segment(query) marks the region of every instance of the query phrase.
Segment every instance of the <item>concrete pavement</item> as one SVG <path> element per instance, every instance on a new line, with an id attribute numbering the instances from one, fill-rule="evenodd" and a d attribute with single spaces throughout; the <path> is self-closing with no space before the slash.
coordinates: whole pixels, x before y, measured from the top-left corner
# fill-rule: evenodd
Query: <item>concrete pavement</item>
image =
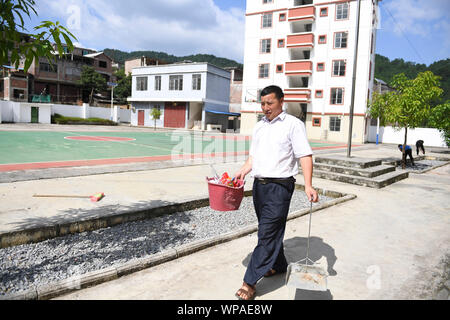
<path id="1" fill-rule="evenodd" d="M 357 195 L 356 199 L 313 213 L 312 237 L 313 259 L 321 261 L 331 274 L 328 280 L 329 292 L 315 293 L 291 290 L 284 286 L 284 274 L 263 280 L 257 284 L 258 299 L 425 299 L 430 297 L 439 280 L 440 262 L 450 252 L 449 221 L 448 214 L 450 206 L 450 164 L 423 174 L 410 174 L 409 178 L 382 189 L 374 189 L 314 178 L 314 186 L 329 190 Z M 134 209 L 208 197 L 207 187 L 203 177 L 212 173 L 207 164 L 193 166 L 158 169 L 147 171 L 115 173 L 77 177 L 27 181 L 0 184 L 0 233 L 111 214 L 121 209 Z M 239 288 L 251 253 L 257 241 L 256 232 L 245 237 L 221 244 L 169 262 L 90 288 L 80 290 L 59 299 L 233 299 L 235 291 Z M 305 256 L 308 216 L 288 221 L 285 239 L 285 251 L 289 261 L 299 260 Z M 92 194 L 101 191 L 108 195 L 100 203 L 92 203 L 87 199 L 60 199 L 32 198 L 33 193 Z M 356 157 L 400 157 L 395 146 L 372 146 L 353 150 L 352 155 Z M 242 162 L 215 164 L 217 172 L 233 172 L 241 166 Z M 297 182 L 303 184 L 302 176 L 297 176 Z M 251 181 L 247 181 L 246 190 L 251 189 Z M 345 154 L 344 150 L 331 152 Z"/>
<path id="2" fill-rule="evenodd" d="M 323 293 L 289 289 L 284 284 L 284 274 L 261 280 L 257 285 L 258 299 L 430 299 L 443 276 L 442 261 L 450 252 L 449 218 L 450 206 L 450 164 L 422 174 L 410 174 L 409 178 L 381 189 L 366 188 L 342 183 L 314 178 L 314 186 L 341 192 L 356 194 L 356 199 L 314 213 L 312 220 L 312 235 L 311 250 L 314 260 L 319 260 L 329 270 L 328 291 Z M 255 232 L 247 236 L 102 284 L 63 296 L 57 299 L 234 299 L 234 294 L 241 284 L 250 255 L 257 241 L 257 237 Z M 289 261 L 296 261 L 305 256 L 308 217 L 304 216 L 288 222 L 285 237 L 285 251 Z M 302 176 L 297 176 L 298 183 L 303 183 Z"/>

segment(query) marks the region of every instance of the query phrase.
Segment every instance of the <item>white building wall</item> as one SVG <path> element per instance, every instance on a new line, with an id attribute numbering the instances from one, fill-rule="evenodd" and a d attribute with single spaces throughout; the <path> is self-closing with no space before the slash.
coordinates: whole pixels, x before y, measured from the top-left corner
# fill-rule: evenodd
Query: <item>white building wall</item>
<path id="1" fill-rule="evenodd" d="M 408 129 L 407 138 L 407 144 L 411 146 L 415 151 L 415 144 L 417 140 L 423 140 L 425 146 L 442 147 L 446 147 L 445 139 L 442 136 L 439 130 L 432 128 L 418 128 L 414 129 Z M 404 140 L 404 136 L 405 132 L 404 129 L 396 130 L 390 126 L 385 127 L 380 127 L 379 134 L 379 143 L 403 144 Z M 368 142 L 376 142 L 376 126 L 370 126 L 369 133 Z"/>
<path id="2" fill-rule="evenodd" d="M 308 88 L 310 92 L 307 110 L 309 114 L 307 118 L 307 128 L 314 129 L 308 131 L 318 133 L 312 138 L 319 139 L 321 130 L 326 130 L 329 124 L 329 117 L 339 114 L 343 117 L 348 117 L 350 110 L 352 90 L 353 58 L 355 50 L 356 32 L 357 1 L 350 0 L 348 20 L 336 20 L 336 4 L 343 1 L 313 1 L 313 5 L 308 5 L 300 7 L 315 7 L 315 18 L 312 22 L 312 31 L 304 33 L 314 33 L 314 42 L 309 61 L 312 61 L 312 74 L 309 78 Z M 255 117 L 249 113 L 260 112 L 260 104 L 249 100 L 256 100 L 257 90 L 273 84 L 277 85 L 284 89 L 289 88 L 288 78 L 285 73 L 286 62 L 293 61 L 289 55 L 289 50 L 287 46 L 287 36 L 293 34 L 292 24 L 289 20 L 289 9 L 294 8 L 294 0 L 278 0 L 268 4 L 264 4 L 260 1 L 248 0 L 245 33 L 244 66 L 242 104 L 243 119 L 247 115 L 249 119 L 244 119 L 241 128 L 242 133 L 251 133 L 254 122 Z M 372 33 L 374 34 L 373 41 L 376 41 L 376 18 L 373 24 L 375 8 L 372 0 L 362 0 L 360 12 L 358 61 L 356 82 L 354 112 L 357 117 L 357 131 L 353 130 L 353 137 L 362 142 L 367 138 L 365 113 L 373 82 L 375 50 L 371 51 Z M 330 98 L 331 88 L 344 88 L 344 100 L 342 105 L 330 105 Z M 339 49 L 334 49 L 334 38 L 335 32 L 348 32 L 347 48 Z M 346 73 L 344 77 L 332 76 L 333 60 L 346 60 Z M 334 132 L 331 137 L 340 141 L 347 141 L 348 126 L 342 127 L 347 120 L 341 119 L 341 132 Z M 262 12 L 273 12 L 272 28 L 261 28 Z M 258 68 L 261 63 L 269 63 L 269 79 L 258 79 Z M 260 53 L 260 43 L 261 39 L 271 39 L 271 54 Z M 320 130 L 311 127 L 312 116 L 323 117 Z M 317 72 L 317 65 L 320 61 L 325 64 L 325 71 Z M 325 18 L 320 16 L 320 8 L 328 8 L 328 14 Z M 326 44 L 318 44 L 319 35 L 326 35 Z M 277 45 L 279 39 L 285 39 L 285 47 L 279 49 Z M 323 98 L 315 98 L 315 90 L 323 90 Z M 286 21 L 279 21 L 279 13 L 286 13 Z M 276 73 L 276 65 L 283 65 L 283 73 Z"/>
<path id="3" fill-rule="evenodd" d="M 132 79 L 132 96 L 128 100 L 132 102 L 133 110 L 137 110 L 131 114 L 130 120 L 132 125 L 138 125 L 138 109 L 145 110 L 145 126 L 149 125 L 153 126 L 153 119 L 150 125 L 147 120 L 151 118 L 149 109 L 155 105 L 159 105 L 162 112 L 161 119 L 157 121 L 157 127 L 164 127 L 164 110 L 165 102 L 186 102 L 186 128 L 192 128 L 195 121 L 202 121 L 202 127 L 205 128 L 205 108 L 209 110 L 216 111 L 229 112 L 231 72 L 212 65 L 207 63 L 181 63 L 179 64 L 139 67 L 133 68 Z M 169 81 L 171 75 L 183 75 L 183 85 L 182 90 L 169 90 Z M 147 77 L 147 90 L 137 91 L 137 77 Z M 201 85 L 200 90 L 193 90 L 193 75 L 201 74 Z M 161 76 L 161 90 L 155 90 L 155 76 Z M 199 118 L 198 113 L 203 115 Z"/>
<path id="4" fill-rule="evenodd" d="M 160 106 L 161 114 L 160 119 L 156 120 L 156 127 L 164 127 L 164 103 L 156 102 L 134 102 L 133 105 L 133 109 L 130 115 L 130 121 L 133 126 L 138 126 L 138 116 L 139 110 L 144 110 L 144 126 L 154 126 L 155 122 L 151 114 L 152 108 L 156 106 Z"/>
<path id="5" fill-rule="evenodd" d="M 201 102 L 207 99 L 220 101 L 225 104 L 229 104 L 229 93 L 231 73 L 230 72 L 205 63 L 189 63 L 185 64 L 177 64 L 156 66 L 152 66 L 133 68 L 132 87 L 132 97 L 131 101 L 192 101 Z M 169 90 L 169 80 L 171 75 L 183 75 L 183 90 Z M 136 90 L 137 77 L 147 77 L 148 81 L 147 90 L 143 91 Z M 192 85 L 192 78 L 194 74 L 201 74 L 201 86 L 200 90 L 193 90 Z M 161 90 L 155 90 L 155 76 L 161 76 Z"/>

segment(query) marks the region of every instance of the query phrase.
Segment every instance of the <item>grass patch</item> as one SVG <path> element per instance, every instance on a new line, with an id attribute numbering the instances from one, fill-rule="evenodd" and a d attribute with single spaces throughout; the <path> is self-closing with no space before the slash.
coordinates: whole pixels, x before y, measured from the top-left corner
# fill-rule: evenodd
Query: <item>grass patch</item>
<path id="1" fill-rule="evenodd" d="M 51 123 L 58 124 L 70 124 L 91 125 L 110 125 L 112 126 L 119 125 L 115 122 L 110 120 L 98 118 L 90 118 L 86 119 L 75 117 L 66 117 L 55 113 L 51 118 Z"/>

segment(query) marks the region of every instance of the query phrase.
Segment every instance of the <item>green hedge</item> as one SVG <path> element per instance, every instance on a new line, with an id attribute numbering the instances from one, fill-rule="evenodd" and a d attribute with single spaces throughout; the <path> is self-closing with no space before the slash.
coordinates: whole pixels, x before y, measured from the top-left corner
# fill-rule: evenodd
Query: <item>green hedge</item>
<path id="1" fill-rule="evenodd" d="M 51 118 L 51 123 L 58 124 L 73 124 L 94 125 L 119 125 L 115 122 L 110 120 L 98 118 L 90 118 L 86 119 L 75 117 L 65 117 L 59 114 L 54 114 Z"/>

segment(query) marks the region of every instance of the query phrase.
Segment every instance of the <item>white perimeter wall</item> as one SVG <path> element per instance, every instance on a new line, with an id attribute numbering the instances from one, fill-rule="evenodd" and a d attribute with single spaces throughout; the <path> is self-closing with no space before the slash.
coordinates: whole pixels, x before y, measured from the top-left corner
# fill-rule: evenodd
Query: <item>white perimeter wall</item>
<path id="1" fill-rule="evenodd" d="M 8 101 L 0 101 L 0 123 L 3 122 L 31 123 L 31 107 L 39 107 L 39 123 L 50 123 L 51 117 L 51 105 L 45 104 L 27 103 L 23 103 Z"/>
<path id="2" fill-rule="evenodd" d="M 408 129 L 407 136 L 407 144 L 414 147 L 417 140 L 423 140 L 425 146 L 446 147 L 445 141 L 442 137 L 441 133 L 437 129 L 431 128 L 418 128 L 414 129 Z M 405 132 L 404 129 L 397 131 L 393 129 L 395 128 L 388 126 L 390 127 L 380 127 L 379 134 L 379 143 L 386 143 L 403 144 L 404 140 L 404 136 Z M 368 142 L 376 142 L 376 126 L 369 126 L 369 131 Z"/>
<path id="3" fill-rule="evenodd" d="M 31 106 L 39 107 L 39 123 L 50 123 L 50 116 L 56 113 L 68 117 L 88 118 L 92 117 L 111 120 L 111 108 L 91 107 L 86 105 L 82 106 L 74 105 L 50 104 L 23 103 L 8 101 L 0 101 L 0 122 L 20 122 L 24 123 L 31 122 Z M 120 122 L 130 123 L 131 119 L 131 110 L 125 109 L 120 109 Z"/>

